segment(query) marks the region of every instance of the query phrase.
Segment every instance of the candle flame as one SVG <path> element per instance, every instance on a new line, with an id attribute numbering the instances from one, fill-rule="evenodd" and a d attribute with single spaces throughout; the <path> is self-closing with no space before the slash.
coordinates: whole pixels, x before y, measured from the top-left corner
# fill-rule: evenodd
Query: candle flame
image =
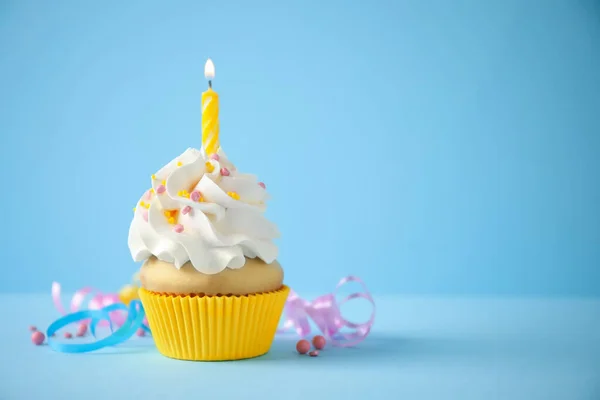
<path id="1" fill-rule="evenodd" d="M 213 61 L 209 58 L 206 63 L 205 66 L 205 77 L 207 80 L 211 80 L 214 79 L 215 75 L 215 67 Z"/>

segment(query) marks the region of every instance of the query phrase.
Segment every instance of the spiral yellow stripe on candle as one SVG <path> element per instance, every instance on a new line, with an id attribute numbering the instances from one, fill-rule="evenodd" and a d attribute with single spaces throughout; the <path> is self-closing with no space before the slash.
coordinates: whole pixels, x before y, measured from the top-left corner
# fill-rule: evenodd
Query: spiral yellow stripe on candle
<path id="1" fill-rule="evenodd" d="M 219 113 L 219 98 L 217 93 L 211 89 L 210 89 L 202 94 L 202 142 L 206 155 L 216 154 L 220 146 L 219 137 L 219 121 L 218 117 Z"/>

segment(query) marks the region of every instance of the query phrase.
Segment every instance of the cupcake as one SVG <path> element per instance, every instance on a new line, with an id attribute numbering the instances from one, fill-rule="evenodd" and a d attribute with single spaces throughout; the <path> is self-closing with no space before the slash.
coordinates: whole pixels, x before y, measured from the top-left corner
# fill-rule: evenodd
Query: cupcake
<path id="1" fill-rule="evenodd" d="M 185 360 L 234 360 L 255 357 L 267 353 L 272 343 L 289 290 L 283 283 L 283 269 L 277 261 L 278 250 L 273 240 L 279 236 L 278 228 L 263 216 L 268 196 L 265 186 L 252 175 L 240 173 L 221 150 L 207 158 L 203 150 L 189 149 L 151 176 L 151 188 L 144 193 L 135 209 L 129 232 L 128 244 L 134 261 L 144 261 L 139 274 L 141 286 L 139 292 L 157 348 L 164 356 Z"/>

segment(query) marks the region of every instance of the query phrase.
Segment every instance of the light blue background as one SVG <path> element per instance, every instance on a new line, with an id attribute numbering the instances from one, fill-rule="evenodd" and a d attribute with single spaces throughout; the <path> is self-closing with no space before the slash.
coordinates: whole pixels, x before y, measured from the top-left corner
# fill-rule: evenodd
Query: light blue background
<path id="1" fill-rule="evenodd" d="M 202 74 L 206 57 L 213 57 L 217 71 L 215 86 L 221 97 L 221 142 L 240 169 L 258 174 L 273 196 L 268 215 L 281 226 L 280 259 L 286 269 L 286 281 L 297 290 L 317 293 L 329 290 L 341 276 L 354 272 L 378 293 L 600 296 L 600 179 L 600 4 L 596 0 L 416 1 L 305 1 L 121 2 L 0 0 L 0 132 L 1 210 L 2 291 L 48 291 L 53 279 L 73 290 L 85 284 L 112 290 L 127 282 L 135 267 L 127 249 L 127 233 L 134 203 L 149 185 L 149 175 L 190 146 L 200 147 L 200 94 L 207 86 Z"/>

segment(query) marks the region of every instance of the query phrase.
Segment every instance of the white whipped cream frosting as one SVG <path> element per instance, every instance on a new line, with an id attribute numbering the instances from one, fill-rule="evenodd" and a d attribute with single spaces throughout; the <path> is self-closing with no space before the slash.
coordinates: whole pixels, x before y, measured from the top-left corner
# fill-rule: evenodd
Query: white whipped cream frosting
<path id="1" fill-rule="evenodd" d="M 134 261 L 144 261 L 153 255 L 180 268 L 188 261 L 200 272 L 207 274 L 217 274 L 226 268 L 237 269 L 243 267 L 246 259 L 258 257 L 268 264 L 277 258 L 278 250 L 272 240 L 280 236 L 277 227 L 264 217 L 265 203 L 268 199 L 267 191 L 254 175 L 239 173 L 221 149 L 218 153 L 218 160 L 206 157 L 203 151 L 190 148 L 152 176 L 152 187 L 139 200 L 129 232 L 128 245 Z M 211 173 L 207 162 L 214 167 Z M 174 217 L 169 222 L 169 214 Z M 203 199 L 196 199 L 200 194 Z"/>

